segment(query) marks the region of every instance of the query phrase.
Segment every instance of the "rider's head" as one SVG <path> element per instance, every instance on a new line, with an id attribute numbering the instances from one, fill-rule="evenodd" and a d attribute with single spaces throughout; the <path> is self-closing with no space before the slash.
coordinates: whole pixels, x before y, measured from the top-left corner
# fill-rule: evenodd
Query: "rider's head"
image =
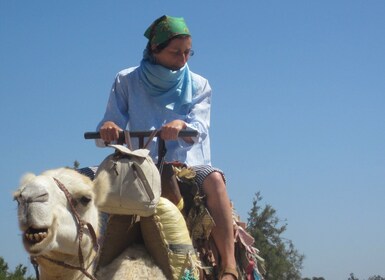
<path id="1" fill-rule="evenodd" d="M 192 39 L 188 28 L 183 18 L 172 17 L 168 16 L 162 16 L 153 22 L 147 29 L 143 35 L 149 40 L 146 49 L 146 53 L 154 62 L 172 70 L 177 70 L 183 67 L 193 53 L 191 48 L 192 46 Z"/>

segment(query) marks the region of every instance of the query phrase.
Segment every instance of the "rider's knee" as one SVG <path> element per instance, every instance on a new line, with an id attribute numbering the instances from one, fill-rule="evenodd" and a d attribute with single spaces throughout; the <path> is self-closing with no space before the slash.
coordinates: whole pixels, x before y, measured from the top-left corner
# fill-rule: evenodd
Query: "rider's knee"
<path id="1" fill-rule="evenodd" d="M 206 178 L 203 183 L 203 188 L 205 193 L 209 196 L 213 194 L 217 194 L 218 195 L 222 193 L 226 193 L 226 186 L 224 181 L 223 176 L 220 172 L 211 172 Z"/>

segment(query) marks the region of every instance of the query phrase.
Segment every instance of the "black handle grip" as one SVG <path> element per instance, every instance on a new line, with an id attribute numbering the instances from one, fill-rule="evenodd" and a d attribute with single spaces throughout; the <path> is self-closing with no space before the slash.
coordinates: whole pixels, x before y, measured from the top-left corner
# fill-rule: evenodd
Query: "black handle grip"
<path id="1" fill-rule="evenodd" d="M 178 137 L 196 137 L 199 133 L 195 130 L 189 129 L 184 129 L 179 132 Z M 131 137 L 140 137 L 138 138 L 145 137 L 149 137 L 152 133 L 154 131 L 131 131 L 129 132 Z M 84 134 L 84 138 L 87 139 L 100 139 L 100 133 L 98 132 L 85 132 Z M 124 139 L 124 131 L 120 131 L 119 139 Z M 156 135 L 156 136 L 160 136 L 160 130 Z"/>

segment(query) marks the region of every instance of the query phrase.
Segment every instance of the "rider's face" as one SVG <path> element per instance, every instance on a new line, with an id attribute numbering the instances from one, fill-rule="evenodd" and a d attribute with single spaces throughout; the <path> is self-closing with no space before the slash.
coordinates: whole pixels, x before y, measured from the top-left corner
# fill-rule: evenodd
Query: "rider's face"
<path id="1" fill-rule="evenodd" d="M 170 41 L 167 47 L 163 49 L 159 52 L 153 54 L 157 62 L 161 65 L 172 70 L 178 70 L 184 66 L 189 59 L 192 45 L 192 41 L 191 37 L 184 37 L 180 38 L 176 38 Z"/>

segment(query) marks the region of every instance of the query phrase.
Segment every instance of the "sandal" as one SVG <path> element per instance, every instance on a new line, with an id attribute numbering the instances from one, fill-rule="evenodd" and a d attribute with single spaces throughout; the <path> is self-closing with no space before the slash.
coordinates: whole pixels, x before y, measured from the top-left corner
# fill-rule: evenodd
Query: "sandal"
<path id="1" fill-rule="evenodd" d="M 222 270 L 221 268 L 219 275 L 219 279 L 223 279 L 222 278 L 225 274 L 232 275 L 234 278 L 236 280 L 238 279 L 238 273 L 236 269 L 232 268 L 223 268 Z"/>

